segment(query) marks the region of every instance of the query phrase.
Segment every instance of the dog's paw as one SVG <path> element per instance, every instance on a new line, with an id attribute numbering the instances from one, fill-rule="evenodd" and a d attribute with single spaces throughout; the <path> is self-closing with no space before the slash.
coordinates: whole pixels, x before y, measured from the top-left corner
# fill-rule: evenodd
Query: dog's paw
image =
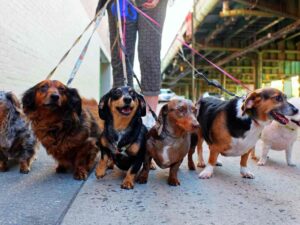
<path id="1" fill-rule="evenodd" d="M 223 165 L 221 161 L 217 161 L 215 165 L 220 167 L 224 166 Z"/>
<path id="2" fill-rule="evenodd" d="M 266 161 L 261 159 L 257 162 L 258 167 L 259 166 L 264 166 L 266 163 Z"/>
<path id="3" fill-rule="evenodd" d="M 254 179 L 254 174 L 250 172 L 247 168 L 248 167 L 241 167 L 240 172 L 241 176 L 244 178 L 250 179 Z"/>
<path id="4" fill-rule="evenodd" d="M 292 162 L 289 162 L 287 165 L 291 167 L 296 167 L 296 164 Z"/>
<path id="5" fill-rule="evenodd" d="M 28 168 L 20 168 L 19 172 L 23 174 L 28 174 L 30 172 L 30 168 L 26 167 Z"/>
<path id="6" fill-rule="evenodd" d="M 128 180 L 124 180 L 122 184 L 121 183 L 121 188 L 124 189 L 125 189 L 129 190 L 134 188 L 134 183 L 132 181 Z"/>
<path id="7" fill-rule="evenodd" d="M 145 175 L 141 174 L 137 177 L 136 181 L 137 183 L 142 184 L 146 184 L 148 180 L 148 175 Z"/>
<path id="8" fill-rule="evenodd" d="M 206 166 L 204 161 L 199 162 L 197 163 L 197 167 L 201 168 L 205 168 L 205 166 Z"/>
<path id="9" fill-rule="evenodd" d="M 188 161 L 188 166 L 189 170 L 196 170 L 196 169 L 195 165 L 193 161 Z"/>
<path id="10" fill-rule="evenodd" d="M 168 180 L 168 184 L 171 186 L 179 186 L 180 185 L 180 181 L 175 177 L 169 177 Z"/>
<path id="11" fill-rule="evenodd" d="M 208 179 L 212 177 L 213 173 L 213 166 L 209 164 L 205 167 L 205 168 L 199 175 L 198 177 L 201 179 Z"/>
<path id="12" fill-rule="evenodd" d="M 73 176 L 75 180 L 86 180 L 88 176 L 88 174 L 86 170 L 81 169 L 77 169 L 74 174 Z"/>
<path id="13" fill-rule="evenodd" d="M 63 166 L 62 165 L 58 165 L 56 168 L 56 173 L 67 173 L 67 169 Z"/>
<path id="14" fill-rule="evenodd" d="M 209 171 L 205 171 L 205 170 L 201 172 L 198 177 L 201 179 L 208 179 L 212 177 L 213 173 L 214 172 Z"/>
<path id="15" fill-rule="evenodd" d="M 103 178 L 106 174 L 106 170 L 102 168 L 98 167 L 97 166 L 95 173 L 96 178 L 98 179 Z"/>
<path id="16" fill-rule="evenodd" d="M 154 162 L 152 161 L 151 160 L 150 166 L 150 170 L 156 170 L 156 166 Z"/>

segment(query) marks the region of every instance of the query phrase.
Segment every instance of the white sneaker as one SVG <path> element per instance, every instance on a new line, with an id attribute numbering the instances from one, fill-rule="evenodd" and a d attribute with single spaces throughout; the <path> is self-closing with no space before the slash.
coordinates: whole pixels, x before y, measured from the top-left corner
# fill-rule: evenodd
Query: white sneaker
<path id="1" fill-rule="evenodd" d="M 146 115 L 146 116 L 142 118 L 143 123 L 146 127 L 149 131 L 155 124 L 155 120 L 150 112 Z"/>

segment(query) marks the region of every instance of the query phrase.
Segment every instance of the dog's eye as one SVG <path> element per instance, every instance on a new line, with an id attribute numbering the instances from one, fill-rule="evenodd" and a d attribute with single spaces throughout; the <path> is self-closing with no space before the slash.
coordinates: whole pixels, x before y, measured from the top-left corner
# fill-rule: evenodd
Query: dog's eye
<path id="1" fill-rule="evenodd" d="M 65 90 L 65 88 L 63 87 L 58 87 L 58 91 L 60 92 L 64 92 Z"/>
<path id="2" fill-rule="evenodd" d="M 130 96 L 134 97 L 135 96 L 135 92 L 132 90 L 130 90 L 129 93 Z"/>
<path id="3" fill-rule="evenodd" d="M 281 102 L 283 101 L 283 97 L 280 95 L 276 96 L 275 99 L 276 101 Z"/>
<path id="4" fill-rule="evenodd" d="M 122 95 L 122 91 L 120 89 L 116 89 L 112 94 L 112 98 L 115 99 L 117 99 L 121 97 Z"/>
<path id="5" fill-rule="evenodd" d="M 48 85 L 42 85 L 40 88 L 41 93 L 42 92 L 46 92 L 48 89 Z"/>

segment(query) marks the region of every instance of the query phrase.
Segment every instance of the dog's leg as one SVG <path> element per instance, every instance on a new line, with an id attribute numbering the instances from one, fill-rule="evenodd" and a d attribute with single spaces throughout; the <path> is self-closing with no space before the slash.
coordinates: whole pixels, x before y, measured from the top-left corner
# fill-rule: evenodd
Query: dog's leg
<path id="1" fill-rule="evenodd" d="M 8 159 L 1 151 L 0 149 L 0 172 L 4 172 L 8 171 L 8 165 L 7 163 Z"/>
<path id="2" fill-rule="evenodd" d="M 67 173 L 67 169 L 68 170 L 66 166 L 59 162 L 58 166 L 56 168 L 56 173 Z"/>
<path id="3" fill-rule="evenodd" d="M 97 178 L 98 179 L 103 178 L 106 174 L 106 172 L 108 164 L 109 158 L 107 154 L 103 151 L 101 151 L 101 158 L 96 168 L 95 174 Z"/>
<path id="4" fill-rule="evenodd" d="M 143 184 L 147 183 L 149 172 L 151 165 L 152 159 L 150 155 L 148 154 L 146 154 L 144 164 L 143 162 L 143 167 L 139 175 L 138 174 L 137 182 L 141 184 Z"/>
<path id="5" fill-rule="evenodd" d="M 203 157 L 203 140 L 204 142 L 202 135 L 201 131 L 202 132 L 201 130 L 199 133 L 198 131 L 198 135 L 197 150 L 198 160 L 197 167 L 203 168 L 205 167 L 205 163 Z"/>
<path id="6" fill-rule="evenodd" d="M 213 170 L 215 165 L 216 164 L 219 153 L 219 151 L 218 151 L 213 148 L 211 148 L 210 151 L 209 159 L 208 164 L 204 169 L 199 175 L 199 178 L 202 179 L 207 179 L 211 178 L 213 174 Z"/>
<path id="7" fill-rule="evenodd" d="M 254 147 L 250 150 L 251 152 L 251 158 L 256 161 L 258 160 L 257 156 L 256 155 L 255 147 Z"/>
<path id="8" fill-rule="evenodd" d="M 107 164 L 107 169 L 109 169 L 113 170 L 114 168 L 114 162 L 112 158 L 109 158 Z"/>
<path id="9" fill-rule="evenodd" d="M 182 162 L 182 159 L 181 161 L 174 164 L 170 167 L 169 171 L 168 184 L 172 186 L 176 186 L 180 185 L 180 182 L 177 177 L 177 173 L 180 166 Z"/>
<path id="10" fill-rule="evenodd" d="M 20 160 L 19 164 L 20 168 L 20 173 L 27 174 L 30 172 L 30 160 Z"/>
<path id="11" fill-rule="evenodd" d="M 254 178 L 254 174 L 249 171 L 247 167 L 247 164 L 248 158 L 250 154 L 251 150 L 248 151 L 248 152 L 241 156 L 240 165 L 240 172 L 243 178 L 255 179 Z"/>
<path id="12" fill-rule="evenodd" d="M 188 154 L 188 166 L 189 170 L 194 170 L 196 169 L 193 159 L 193 155 L 198 142 L 198 135 L 196 134 L 191 134 L 191 139 L 190 148 Z"/>
<path id="13" fill-rule="evenodd" d="M 268 152 L 269 152 L 270 146 L 264 142 L 263 141 L 262 148 L 262 153 L 260 159 L 257 164 L 257 165 L 262 166 L 264 166 L 266 164 Z"/>
<path id="14" fill-rule="evenodd" d="M 287 163 L 288 166 L 295 167 L 296 165 L 297 164 L 293 163 L 292 158 L 292 151 L 293 145 L 290 145 L 286 151 L 285 150 L 286 155 L 286 159 Z"/>
<path id="15" fill-rule="evenodd" d="M 133 173 L 132 168 L 132 166 L 127 172 L 125 177 L 121 185 L 122 190 L 123 189 L 128 189 L 126 190 L 132 189 L 134 188 L 134 184 L 135 176 L 137 174 Z"/>

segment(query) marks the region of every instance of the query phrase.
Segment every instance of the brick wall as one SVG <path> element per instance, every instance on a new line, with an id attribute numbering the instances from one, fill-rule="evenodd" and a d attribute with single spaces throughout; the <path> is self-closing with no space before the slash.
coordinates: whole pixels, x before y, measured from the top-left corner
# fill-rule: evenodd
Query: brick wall
<path id="1" fill-rule="evenodd" d="M 16 0 L 10 0 L 8 1 L 1 1 L 0 6 L 0 71 L 0 90 L 6 90 L 13 91 L 19 95 L 32 86 L 46 77 L 73 42 L 86 26 L 94 14 L 97 0 L 28 0 L 24 1 Z M 109 60 L 108 37 L 107 21 L 104 19 L 98 32 L 93 38 L 85 59 L 72 85 L 74 87 L 78 88 L 81 94 L 88 97 L 94 97 L 98 99 L 99 95 L 100 79 L 99 71 L 100 55 L 100 47 Z M 71 53 L 55 74 L 53 78 L 66 82 L 70 73 L 79 54 L 89 35 L 86 35 Z"/>

